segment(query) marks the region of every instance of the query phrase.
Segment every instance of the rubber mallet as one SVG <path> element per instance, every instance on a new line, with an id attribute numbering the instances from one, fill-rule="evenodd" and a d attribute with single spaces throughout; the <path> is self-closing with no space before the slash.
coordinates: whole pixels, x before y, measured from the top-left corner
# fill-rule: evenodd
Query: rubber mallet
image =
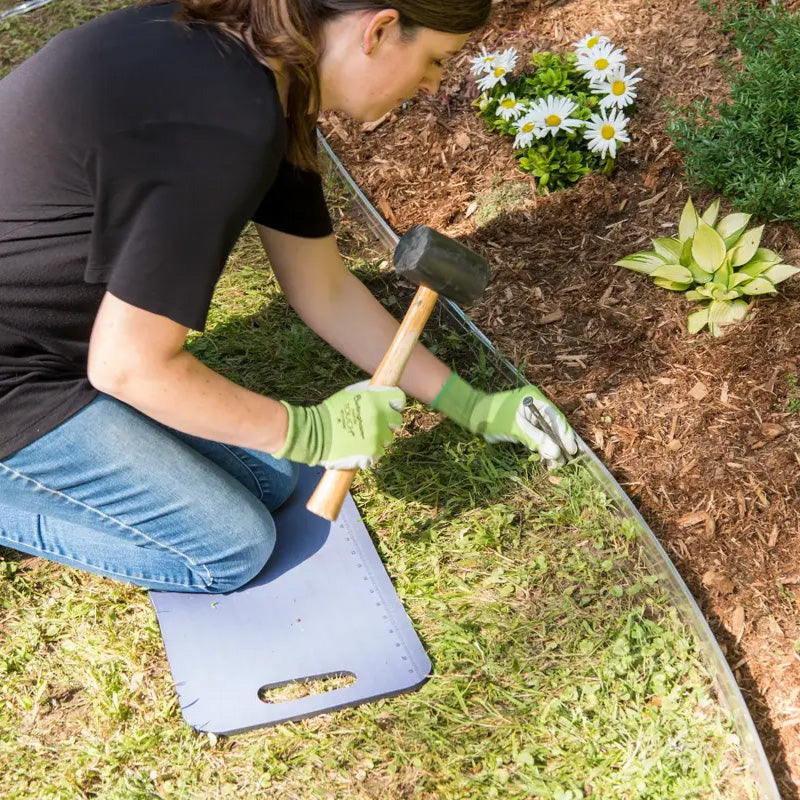
<path id="1" fill-rule="evenodd" d="M 489 278 L 490 270 L 488 263 L 464 245 L 424 225 L 416 225 L 409 229 L 399 240 L 393 256 L 395 270 L 399 277 L 419 286 L 410 306 L 387 352 L 370 381 L 371 385 L 388 386 L 398 385 L 407 362 L 440 294 L 460 305 L 468 305 L 482 296 Z M 353 470 L 327 470 L 317 486 L 306 507 L 315 514 L 331 521 L 336 519 L 357 471 Z"/>

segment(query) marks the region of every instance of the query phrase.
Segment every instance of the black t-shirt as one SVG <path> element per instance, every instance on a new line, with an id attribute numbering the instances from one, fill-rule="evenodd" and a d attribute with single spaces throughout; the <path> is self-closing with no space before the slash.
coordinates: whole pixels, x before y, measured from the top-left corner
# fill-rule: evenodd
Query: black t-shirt
<path id="1" fill-rule="evenodd" d="M 90 402 L 97 393 L 87 381 L 88 338 L 105 289 L 128 303 L 202 331 L 215 284 L 238 234 L 249 220 L 301 237 L 322 237 L 332 232 L 318 174 L 293 168 L 285 159 L 287 129 L 272 73 L 236 41 L 208 26 L 175 21 L 175 5 L 165 4 L 118 10 L 58 36 L 0 81 L 0 459 L 7 456 L 46 433 Z"/>

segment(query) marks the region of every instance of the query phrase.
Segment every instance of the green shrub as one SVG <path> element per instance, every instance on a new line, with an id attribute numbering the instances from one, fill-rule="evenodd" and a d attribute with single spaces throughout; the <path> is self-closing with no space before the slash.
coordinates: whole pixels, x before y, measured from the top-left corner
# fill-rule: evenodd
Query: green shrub
<path id="1" fill-rule="evenodd" d="M 690 106 L 671 108 L 668 131 L 676 146 L 685 156 L 687 177 L 693 185 L 710 187 L 731 198 L 738 208 L 769 220 L 783 220 L 800 224 L 800 41 L 800 15 L 775 4 L 762 9 L 752 0 L 739 0 L 728 4 L 704 2 L 703 7 L 715 16 L 719 28 L 731 34 L 743 57 L 740 68 L 728 67 L 731 84 L 730 98 L 713 105 L 707 98 Z"/>

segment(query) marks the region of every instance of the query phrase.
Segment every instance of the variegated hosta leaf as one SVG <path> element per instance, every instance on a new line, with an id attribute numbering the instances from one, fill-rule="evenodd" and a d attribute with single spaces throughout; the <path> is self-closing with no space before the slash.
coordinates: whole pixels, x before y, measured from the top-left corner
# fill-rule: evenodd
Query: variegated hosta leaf
<path id="1" fill-rule="evenodd" d="M 651 277 L 664 279 L 678 283 L 686 283 L 690 285 L 693 281 L 692 272 L 679 264 L 669 263 L 671 264 L 665 264 L 657 268 L 650 273 Z"/>
<path id="2" fill-rule="evenodd" d="M 722 266 L 716 271 L 714 273 L 712 277 L 712 282 L 717 285 L 723 288 L 728 288 L 729 282 L 732 272 L 732 270 L 727 261 L 723 261 Z"/>
<path id="3" fill-rule="evenodd" d="M 732 251 L 731 264 L 735 267 L 746 265 L 756 255 L 764 229 L 763 225 L 742 234 Z"/>
<path id="4" fill-rule="evenodd" d="M 686 290 L 692 285 L 691 281 L 687 282 L 678 282 L 663 278 L 654 278 L 653 282 L 655 285 L 669 290 L 682 292 Z"/>
<path id="5" fill-rule="evenodd" d="M 656 268 L 663 265 L 665 261 L 661 256 L 654 252 L 647 251 L 635 253 L 616 262 L 615 265 L 620 266 L 641 274 L 649 275 Z"/>
<path id="6" fill-rule="evenodd" d="M 767 279 L 774 284 L 779 283 L 800 272 L 800 268 L 787 264 L 780 264 L 780 263 L 771 267 L 763 273 L 763 277 Z"/>
<path id="7" fill-rule="evenodd" d="M 688 332 L 691 334 L 695 334 L 702 330 L 706 325 L 708 321 L 708 307 L 706 307 L 690 314 L 687 320 Z"/>
<path id="8" fill-rule="evenodd" d="M 714 226 L 717 220 L 720 204 L 720 199 L 716 198 L 701 215 L 701 219 L 710 226 Z"/>
<path id="9" fill-rule="evenodd" d="M 679 260 L 679 262 L 682 266 L 689 267 L 692 260 L 691 252 L 692 248 L 692 238 L 690 237 L 684 242 L 683 242 L 681 254 Z"/>
<path id="10" fill-rule="evenodd" d="M 675 263 L 679 262 L 683 248 L 682 243 L 675 239 L 663 237 L 664 238 L 657 238 L 653 240 L 653 245 L 657 253 L 664 258 L 667 263 Z"/>
<path id="11" fill-rule="evenodd" d="M 714 287 L 712 290 L 711 296 L 713 300 L 729 300 L 739 296 L 737 292 L 733 292 L 733 297 L 729 296 L 729 290 L 725 288 L 716 285 L 712 283 L 711 285 Z"/>
<path id="12" fill-rule="evenodd" d="M 704 271 L 713 273 L 721 267 L 725 260 L 726 248 L 722 238 L 711 226 L 699 219 L 692 246 L 692 256 L 695 261 Z"/>
<path id="13" fill-rule="evenodd" d="M 712 280 L 714 274 L 701 269 L 697 263 L 692 260 L 688 265 L 688 268 L 692 275 L 695 282 L 702 285 Z"/>
<path id="14" fill-rule="evenodd" d="M 734 273 L 730 278 L 728 284 L 729 288 L 732 289 L 743 283 L 749 282 L 754 276 L 751 275 L 743 270 L 741 270 Z"/>
<path id="15" fill-rule="evenodd" d="M 752 277 L 756 277 L 765 272 L 772 267 L 774 263 L 767 261 L 758 260 L 754 258 L 744 266 L 740 268 L 736 271 L 736 274 L 743 274 Z"/>
<path id="16" fill-rule="evenodd" d="M 687 298 L 691 300 L 697 299 L 704 300 L 712 299 L 714 290 L 718 288 L 713 283 L 708 283 L 705 285 L 699 286 L 687 293 Z M 698 297 L 690 296 L 693 295 L 696 293 Z"/>
<path id="17" fill-rule="evenodd" d="M 732 247 L 737 241 L 746 228 L 751 216 L 751 214 L 735 213 L 725 216 L 719 221 L 715 227 L 716 232 L 722 237 L 727 248 Z"/>
<path id="18" fill-rule="evenodd" d="M 689 197 L 683 209 L 679 224 L 678 238 L 682 243 L 693 236 L 697 227 L 699 219 L 696 211 L 692 202 L 691 197 Z"/>
<path id="19" fill-rule="evenodd" d="M 779 254 L 772 250 L 767 248 L 759 247 L 756 252 L 753 258 L 754 261 L 766 261 L 774 264 L 780 262 L 781 258 Z"/>
<path id="20" fill-rule="evenodd" d="M 771 281 L 760 275 L 742 286 L 743 293 L 747 295 L 760 295 L 774 293 L 777 291 Z"/>
<path id="21" fill-rule="evenodd" d="M 708 306 L 708 319 L 709 325 L 713 325 L 724 326 L 744 319 L 749 304 L 744 300 L 738 299 L 730 301 L 715 300 Z"/>

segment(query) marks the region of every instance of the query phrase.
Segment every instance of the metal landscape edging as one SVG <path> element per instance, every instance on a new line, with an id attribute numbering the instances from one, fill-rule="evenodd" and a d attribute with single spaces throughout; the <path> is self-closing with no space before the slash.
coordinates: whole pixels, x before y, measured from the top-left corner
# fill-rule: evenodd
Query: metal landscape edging
<path id="1" fill-rule="evenodd" d="M 48 4 L 54 0 L 27 0 L 4 11 L 0 12 L 0 21 L 15 16 L 23 14 L 41 7 Z"/>
<path id="2" fill-rule="evenodd" d="M 702 649 L 702 656 L 710 673 L 722 705 L 729 714 L 740 741 L 740 745 L 757 788 L 764 800 L 780 800 L 780 794 L 762 744 L 732 671 L 700 608 L 666 552 L 634 504 L 595 453 L 578 437 L 581 462 L 614 503 L 621 516 L 635 523 L 638 530 L 638 539 L 650 567 L 662 580 L 685 623 L 693 630 Z M 318 138 L 323 152 L 346 185 L 376 238 L 392 251 L 400 239 L 359 187 L 323 136 L 318 130 Z M 500 371 L 515 383 L 522 385 L 530 384 L 526 377 L 501 354 L 490 340 L 455 303 L 445 298 L 440 298 L 443 307 L 458 326 L 484 348 Z"/>

